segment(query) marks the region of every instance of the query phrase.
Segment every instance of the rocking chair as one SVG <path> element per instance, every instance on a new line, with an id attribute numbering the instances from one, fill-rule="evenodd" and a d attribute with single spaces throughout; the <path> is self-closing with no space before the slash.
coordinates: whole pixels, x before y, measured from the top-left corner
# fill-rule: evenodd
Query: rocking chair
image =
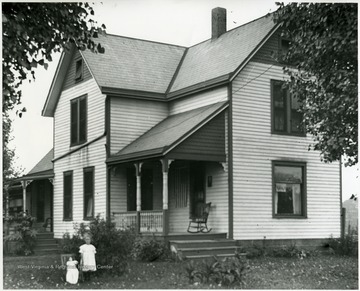
<path id="1" fill-rule="evenodd" d="M 209 203 L 201 203 L 197 204 L 196 209 L 197 214 L 195 215 L 191 215 L 187 232 L 192 233 L 200 233 L 198 232 L 207 233 L 209 232 L 213 229 L 208 229 L 207 225 L 207 221 L 209 214 L 210 210 L 211 202 Z"/>

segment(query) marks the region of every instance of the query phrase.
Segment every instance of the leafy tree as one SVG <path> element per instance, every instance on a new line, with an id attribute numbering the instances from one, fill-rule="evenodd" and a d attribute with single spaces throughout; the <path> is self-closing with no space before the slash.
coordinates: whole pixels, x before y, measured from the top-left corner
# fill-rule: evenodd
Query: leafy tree
<path id="1" fill-rule="evenodd" d="M 15 150 L 9 147 L 9 143 L 12 139 L 11 130 L 11 125 L 12 121 L 9 116 L 7 112 L 3 112 L 2 118 L 3 126 L 3 209 L 6 209 L 7 205 L 6 204 L 7 200 L 9 197 L 9 193 L 8 188 L 12 180 L 13 179 L 21 175 L 24 169 L 18 168 L 14 165 L 15 154 Z"/>
<path id="2" fill-rule="evenodd" d="M 83 50 L 88 49 L 94 52 L 104 52 L 104 48 L 98 43 L 93 42 L 95 37 L 105 29 L 105 26 L 98 27 L 96 22 L 90 17 L 94 15 L 94 9 L 87 3 L 2 3 L 3 41 L 3 112 L 13 109 L 17 105 L 21 104 L 21 93 L 20 86 L 25 79 L 35 79 L 35 73 L 34 69 L 38 66 L 48 67 L 48 62 L 52 62 L 52 54 L 69 48 L 72 43 L 76 43 L 77 47 Z"/>
<path id="3" fill-rule="evenodd" d="M 329 162 L 339 160 L 341 156 L 345 155 L 345 165 L 350 166 L 356 164 L 358 160 L 358 112 L 357 83 L 358 79 L 357 62 L 358 43 L 357 38 L 357 3 L 338 3 L 334 4 L 316 3 L 291 3 L 287 5 L 278 2 L 279 8 L 275 14 L 275 21 L 282 24 L 282 36 L 290 41 L 289 49 L 283 60 L 285 64 L 284 70 L 290 77 L 289 85 L 291 93 L 296 95 L 302 105 L 300 110 L 304 113 L 304 124 L 308 133 L 314 135 L 314 144 L 308 147 L 320 151 L 322 160 Z"/>
<path id="4" fill-rule="evenodd" d="M 2 3 L 3 59 L 3 183 L 3 199 L 7 194 L 8 181 L 21 173 L 14 165 L 15 151 L 8 146 L 11 136 L 11 121 L 8 112 L 21 104 L 21 85 L 26 79 L 35 80 L 35 70 L 37 66 L 42 66 L 46 69 L 48 65 L 52 60 L 52 54 L 68 49 L 74 44 L 81 50 L 88 49 L 94 52 L 104 53 L 104 47 L 94 41 L 98 34 L 104 32 L 105 26 L 98 27 L 96 21 L 90 18 L 95 14 L 93 8 L 87 3 Z M 24 108 L 18 111 L 20 116 L 27 110 Z"/>

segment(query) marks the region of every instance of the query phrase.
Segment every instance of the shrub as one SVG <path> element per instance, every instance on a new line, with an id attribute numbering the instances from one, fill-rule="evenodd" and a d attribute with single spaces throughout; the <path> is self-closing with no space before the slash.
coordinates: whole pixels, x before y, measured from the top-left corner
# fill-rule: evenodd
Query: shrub
<path id="1" fill-rule="evenodd" d="M 328 245 L 334 252 L 336 254 L 340 255 L 353 256 L 357 256 L 358 252 L 358 245 L 356 237 L 353 232 L 351 232 L 339 238 L 333 238 L 333 236 L 331 236 L 329 240 Z"/>
<path id="2" fill-rule="evenodd" d="M 228 287 L 233 286 L 240 286 L 245 284 L 244 278 L 249 269 L 249 266 L 246 260 L 237 252 L 234 257 L 228 257 L 221 260 L 215 256 L 214 256 L 212 261 L 203 261 L 200 265 L 195 265 L 193 261 L 190 261 L 187 265 L 185 269 L 189 278 L 190 283 L 197 281 L 201 283 L 213 283 L 219 286 L 224 286 Z"/>
<path id="3" fill-rule="evenodd" d="M 10 224 L 14 227 L 14 233 L 8 235 L 4 237 L 4 241 L 16 241 L 15 248 L 15 253 L 19 255 L 28 255 L 32 254 L 35 245 L 37 232 L 32 226 L 36 219 L 36 218 L 31 216 L 26 213 L 25 217 L 22 215 L 16 216 L 10 216 L 5 218 L 4 221 Z"/>
<path id="4" fill-rule="evenodd" d="M 134 259 L 142 261 L 151 262 L 156 260 L 162 257 L 167 257 L 169 254 L 169 249 L 166 244 L 165 242 L 156 240 L 155 236 L 151 238 L 145 238 L 139 237 L 135 240 L 134 245 L 132 251 L 132 255 Z"/>
<path id="5" fill-rule="evenodd" d="M 83 237 L 85 233 L 89 233 L 92 237 L 91 242 L 96 248 L 96 262 L 98 266 L 102 266 L 102 268 L 97 268 L 99 273 L 104 271 L 116 274 L 121 274 L 126 271 L 132 248 L 135 238 L 135 233 L 131 230 L 118 230 L 113 222 L 104 220 L 98 216 L 88 224 L 82 223 L 74 225 L 74 233 L 72 237 L 68 234 L 64 234 L 62 245 L 63 252 L 75 253 L 79 257 L 79 247 L 84 244 Z"/>

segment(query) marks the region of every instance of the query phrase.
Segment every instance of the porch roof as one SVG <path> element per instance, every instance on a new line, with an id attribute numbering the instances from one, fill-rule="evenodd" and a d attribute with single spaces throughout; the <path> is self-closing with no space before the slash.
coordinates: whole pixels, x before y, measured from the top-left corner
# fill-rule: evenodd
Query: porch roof
<path id="1" fill-rule="evenodd" d="M 225 110 L 228 106 L 228 102 L 221 102 L 217 103 L 174 115 L 169 116 L 156 125 L 144 134 L 114 155 L 107 159 L 107 163 L 111 164 L 128 162 L 133 160 L 146 159 L 164 156 L 172 151 L 176 147 L 186 140 L 215 117 Z"/>
<path id="2" fill-rule="evenodd" d="M 54 152 L 52 148 L 27 174 L 17 179 L 18 180 L 34 180 L 50 178 L 54 176 L 53 165 L 52 158 L 53 160 Z"/>

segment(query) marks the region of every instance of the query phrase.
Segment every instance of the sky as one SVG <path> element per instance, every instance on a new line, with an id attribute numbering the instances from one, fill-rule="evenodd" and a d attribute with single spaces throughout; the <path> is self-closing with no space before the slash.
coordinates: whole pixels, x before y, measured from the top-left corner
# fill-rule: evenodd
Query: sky
<path id="1" fill-rule="evenodd" d="M 218 7 L 223 7 L 227 9 L 227 26 L 228 30 L 263 16 L 278 9 L 274 2 L 266 0 L 150 0 L 107 0 L 94 3 L 95 19 L 100 24 L 105 24 L 107 33 L 185 46 L 190 46 L 205 40 L 211 37 L 211 9 Z M 36 164 L 53 146 L 53 121 L 51 117 L 42 117 L 41 112 L 47 96 L 58 62 L 60 55 L 53 56 L 53 61 L 46 70 L 42 68 L 37 69 L 35 82 L 25 83 L 21 88 L 23 93 L 21 108 L 26 106 L 27 112 L 20 118 L 12 114 L 14 120 L 12 134 L 14 138 L 10 145 L 15 148 L 16 156 L 16 165 L 24 169 L 24 174 L 31 170 Z M 352 193 L 359 193 L 359 165 L 349 168 L 343 168 L 343 200 L 348 199 Z"/>

